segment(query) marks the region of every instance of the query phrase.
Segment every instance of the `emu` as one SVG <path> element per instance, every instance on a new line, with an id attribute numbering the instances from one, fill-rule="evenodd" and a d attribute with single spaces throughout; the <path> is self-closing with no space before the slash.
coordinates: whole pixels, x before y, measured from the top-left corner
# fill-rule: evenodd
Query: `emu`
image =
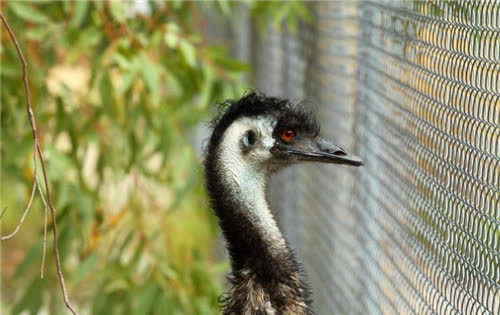
<path id="1" fill-rule="evenodd" d="M 319 128 L 311 114 L 283 99 L 272 97 L 267 97 L 262 94 L 251 92 L 239 100 L 226 102 L 227 110 L 214 120 L 214 128 L 208 144 L 204 163 L 206 176 L 206 184 L 211 203 L 226 241 L 232 270 L 228 278 L 230 287 L 226 295 L 220 298 L 223 304 L 223 313 L 233 315 L 312 314 L 310 293 L 300 265 L 289 248 L 273 217 L 266 198 L 266 185 L 271 174 L 289 165 L 302 161 L 332 163 L 359 166 L 363 164 L 360 158 L 348 153 L 343 149 L 319 136 Z"/>

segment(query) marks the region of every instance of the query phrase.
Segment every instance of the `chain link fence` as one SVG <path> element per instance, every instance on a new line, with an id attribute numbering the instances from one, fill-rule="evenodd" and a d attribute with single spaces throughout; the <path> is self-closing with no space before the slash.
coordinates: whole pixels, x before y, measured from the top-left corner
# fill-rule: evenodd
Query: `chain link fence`
<path id="1" fill-rule="evenodd" d="M 500 1 L 385 1 L 363 2 L 310 2 L 316 20 L 294 32 L 269 26 L 265 35 L 259 34 L 243 7 L 238 24 L 233 27 L 234 54 L 254 65 L 255 73 L 253 78 L 257 90 L 297 101 L 302 100 L 317 113 L 324 135 L 360 155 L 365 161 L 365 167 L 355 169 L 343 166 L 305 165 L 288 169 L 274 178 L 271 187 L 271 200 L 281 227 L 303 264 L 313 289 L 315 311 L 319 314 L 500 314 L 500 212 L 499 199 L 500 155 Z"/>

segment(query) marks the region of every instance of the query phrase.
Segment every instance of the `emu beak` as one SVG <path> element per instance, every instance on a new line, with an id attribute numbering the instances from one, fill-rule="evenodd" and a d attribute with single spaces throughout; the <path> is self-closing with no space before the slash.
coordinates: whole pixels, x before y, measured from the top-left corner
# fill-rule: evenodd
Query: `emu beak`
<path id="1" fill-rule="evenodd" d="M 345 150 L 334 144 L 322 138 L 317 138 L 313 140 L 303 140 L 299 143 L 293 146 L 287 147 L 281 146 L 280 148 L 282 152 L 301 161 L 307 161 L 350 165 L 355 166 L 360 166 L 364 164 L 361 158 L 349 153 Z"/>

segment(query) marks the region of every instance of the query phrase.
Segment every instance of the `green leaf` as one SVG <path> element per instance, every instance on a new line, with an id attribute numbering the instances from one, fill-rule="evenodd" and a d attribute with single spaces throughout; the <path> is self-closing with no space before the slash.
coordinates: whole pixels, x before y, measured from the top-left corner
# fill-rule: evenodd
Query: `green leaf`
<path id="1" fill-rule="evenodd" d="M 167 212 L 170 212 L 177 209 L 180 205 L 186 198 L 186 197 L 190 191 L 190 190 L 197 182 L 198 177 L 196 176 L 198 175 L 197 171 L 191 171 L 186 181 L 176 189 L 176 192 L 175 197 L 173 201 L 170 205 L 167 210 Z M 188 162 L 188 159 L 185 159 L 186 163 Z"/>
<path id="2" fill-rule="evenodd" d="M 103 290 L 107 293 L 111 293 L 115 291 L 122 290 L 127 290 L 129 286 L 128 282 L 123 279 L 119 278 L 118 279 L 114 279 L 107 283 Z"/>
<path id="3" fill-rule="evenodd" d="M 76 27 L 80 26 L 82 23 L 87 14 L 89 6 L 89 2 L 87 1 L 77 1 L 74 3 L 75 7 L 75 12 L 70 24 L 71 26 Z"/>
<path id="4" fill-rule="evenodd" d="M 234 72 L 244 72 L 249 70 L 249 66 L 248 64 L 231 58 L 226 56 L 222 56 L 215 59 L 216 64 L 222 67 L 227 70 Z"/>
<path id="5" fill-rule="evenodd" d="M 23 261 L 17 268 L 14 277 L 18 277 L 26 273 L 29 266 L 34 263 L 38 261 L 35 260 L 41 259 L 40 258 L 42 254 L 42 248 L 43 242 L 39 241 L 30 249 L 28 253 L 25 257 Z"/>
<path id="6" fill-rule="evenodd" d="M 87 49 L 97 45 L 103 36 L 102 32 L 98 29 L 93 27 L 92 28 L 88 28 L 83 31 L 79 34 L 79 45 L 77 51 L 81 49 L 80 47 Z M 79 51 L 80 53 L 81 55 L 81 51 Z"/>
<path id="7" fill-rule="evenodd" d="M 53 30 L 50 28 L 45 26 L 43 27 L 31 28 L 26 31 L 25 34 L 26 38 L 30 40 L 41 41 L 47 37 L 48 35 L 52 34 Z"/>
<path id="8" fill-rule="evenodd" d="M 131 64 L 128 59 L 121 54 L 117 52 L 113 56 L 113 61 L 115 61 L 118 65 L 119 67 L 123 69 L 128 70 L 131 68 Z"/>
<path id="9" fill-rule="evenodd" d="M 154 65 L 147 55 L 143 55 L 141 60 L 142 65 L 141 67 L 143 78 L 147 86 L 151 93 L 152 97 L 154 103 L 159 103 L 160 95 L 159 83 L 160 79 L 160 75 L 157 66 Z"/>
<path id="10" fill-rule="evenodd" d="M 58 191 L 56 204 L 56 208 L 58 209 L 66 207 L 70 202 L 70 193 L 71 195 L 70 186 L 68 185 L 61 185 L 61 186 Z"/>
<path id="11" fill-rule="evenodd" d="M 167 32 L 166 30 L 165 36 L 164 38 L 165 42 L 169 48 L 173 48 L 177 47 L 180 38 L 179 35 L 179 28 L 177 24 L 173 23 L 168 23 L 166 27 Z"/>
<path id="12" fill-rule="evenodd" d="M 135 314 L 149 314 L 154 306 L 155 298 L 159 290 L 155 283 L 150 283 L 147 287 L 142 289 L 140 294 L 138 297 L 139 304 L 137 306 Z"/>
<path id="13" fill-rule="evenodd" d="M 164 262 L 166 263 L 162 263 L 159 267 L 159 269 L 164 276 L 168 279 L 172 279 L 176 280 L 179 278 L 177 272 L 169 266 L 168 262 Z"/>
<path id="14" fill-rule="evenodd" d="M 138 68 L 133 65 L 132 64 L 132 69 L 125 74 L 122 81 L 119 91 L 121 94 L 126 93 L 128 92 L 131 87 L 136 81 L 136 79 L 139 73 Z"/>
<path id="15" fill-rule="evenodd" d="M 213 85 L 215 77 L 215 70 L 211 67 L 207 65 L 206 64 L 203 68 L 204 79 L 202 87 L 200 94 L 200 107 L 203 108 L 207 107 L 210 103 L 212 95 Z"/>
<path id="16" fill-rule="evenodd" d="M 290 10 L 291 9 L 290 4 L 284 3 L 278 11 L 274 16 L 273 21 L 273 25 L 277 28 L 279 29 L 285 17 L 289 14 Z"/>
<path id="17" fill-rule="evenodd" d="M 101 101 L 101 105 L 105 110 L 106 111 L 112 113 L 117 118 L 118 118 L 115 104 L 114 93 L 114 88 L 110 78 L 109 72 L 106 72 L 103 76 L 100 82 L 99 89 Z"/>
<path id="18" fill-rule="evenodd" d="M 57 150 L 53 144 L 51 144 L 46 146 L 47 157 L 50 159 L 50 166 L 52 177 L 56 180 L 64 180 L 65 176 L 67 178 L 71 172 L 75 170 L 75 166 L 73 161 L 70 156 Z"/>
<path id="19" fill-rule="evenodd" d="M 287 25 L 289 30 L 290 30 L 292 34 L 294 34 L 296 33 L 298 29 L 298 25 L 297 18 L 294 16 L 290 16 L 287 21 Z"/>
<path id="20" fill-rule="evenodd" d="M 109 2 L 110 6 L 110 12 L 114 20 L 121 23 L 125 21 L 126 19 L 126 12 L 124 3 L 121 1 L 111 1 Z"/>
<path id="21" fill-rule="evenodd" d="M 293 2 L 297 16 L 301 18 L 304 22 L 308 23 L 312 23 L 314 19 L 314 16 L 311 11 L 309 6 L 303 2 L 301 1 L 297 1 L 299 2 Z"/>
<path id="22" fill-rule="evenodd" d="M 176 47 L 179 41 L 179 37 L 175 34 L 171 32 L 167 32 L 165 35 L 165 43 L 166 43 L 168 47 L 172 48 Z"/>
<path id="23" fill-rule="evenodd" d="M 42 306 L 43 284 L 42 280 L 37 277 L 31 284 L 27 286 L 23 296 L 19 301 L 14 307 L 12 313 L 13 315 L 17 315 L 26 310 L 27 310 L 29 314 L 38 314 L 38 312 Z"/>
<path id="24" fill-rule="evenodd" d="M 182 9 L 183 4 L 184 6 L 184 1 L 182 0 L 174 0 L 173 3 L 173 7 L 175 10 L 179 10 Z"/>
<path id="25" fill-rule="evenodd" d="M 218 0 L 217 3 L 218 4 L 220 9 L 225 16 L 230 16 L 231 12 L 231 9 L 229 4 L 227 0 Z"/>
<path id="26" fill-rule="evenodd" d="M 49 23 L 50 19 L 43 13 L 34 6 L 23 2 L 15 2 L 11 1 L 13 2 L 8 2 L 10 9 L 18 16 L 23 19 L 27 21 L 32 22 L 43 24 Z"/>
<path id="27" fill-rule="evenodd" d="M 189 42 L 185 40 L 184 40 L 180 42 L 180 51 L 186 61 L 191 67 L 195 67 L 196 65 L 196 52 L 194 46 Z"/>
<path id="28" fill-rule="evenodd" d="M 76 273 L 75 273 L 71 279 L 72 284 L 75 285 L 77 284 L 92 272 L 95 271 L 95 268 L 99 262 L 100 258 L 99 254 L 98 252 L 94 252 L 94 253 L 87 257 L 79 266 Z"/>

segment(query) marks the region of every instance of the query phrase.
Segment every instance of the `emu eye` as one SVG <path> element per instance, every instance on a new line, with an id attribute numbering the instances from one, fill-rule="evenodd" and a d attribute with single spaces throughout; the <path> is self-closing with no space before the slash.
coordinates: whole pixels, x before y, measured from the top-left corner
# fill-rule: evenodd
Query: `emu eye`
<path id="1" fill-rule="evenodd" d="M 280 136 L 282 140 L 286 142 L 290 142 L 295 136 L 295 132 L 293 130 L 289 129 L 285 129 L 281 131 Z"/>
<path id="2" fill-rule="evenodd" d="M 251 130 L 250 130 L 248 131 L 247 131 L 243 138 L 243 141 L 244 145 L 248 147 L 251 146 L 255 143 L 256 139 L 255 133 Z"/>

